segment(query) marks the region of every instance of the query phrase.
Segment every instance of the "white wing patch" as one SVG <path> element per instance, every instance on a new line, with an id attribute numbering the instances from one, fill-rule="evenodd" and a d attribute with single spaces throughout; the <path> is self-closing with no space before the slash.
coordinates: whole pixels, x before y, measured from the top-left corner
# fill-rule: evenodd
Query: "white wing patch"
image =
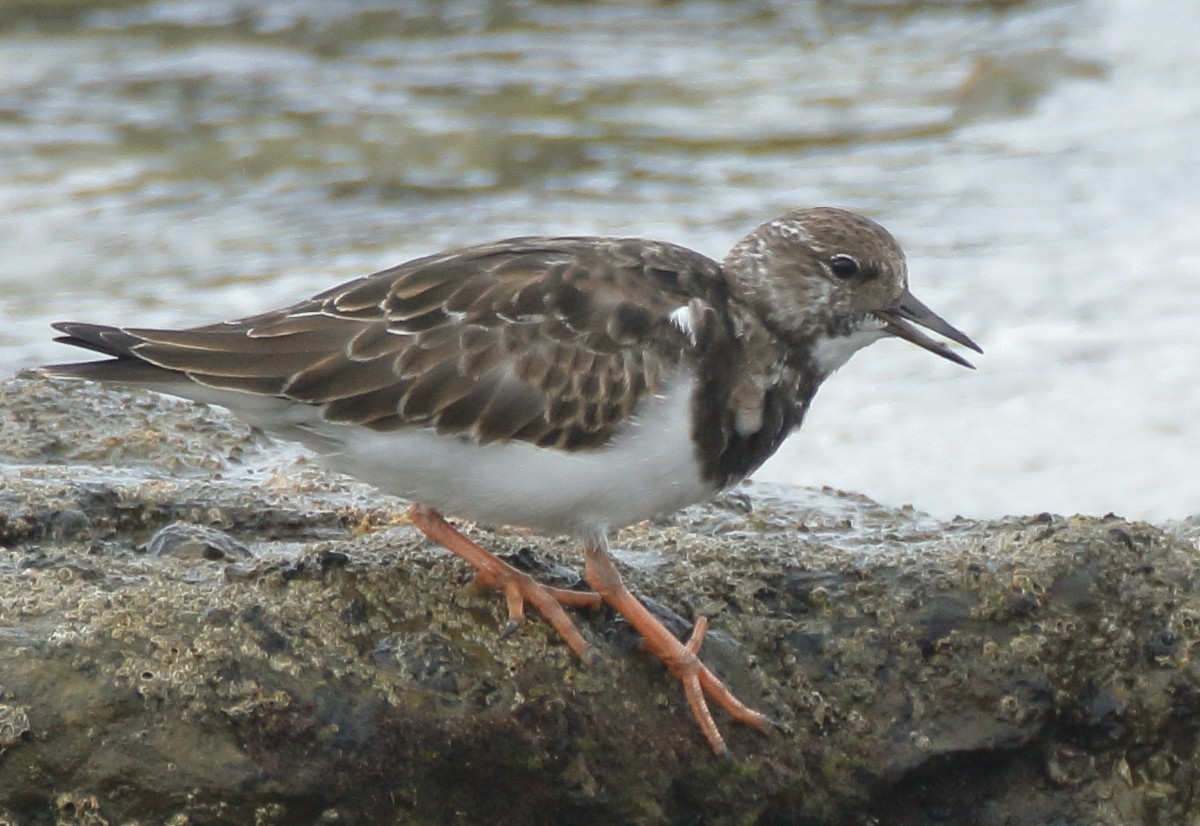
<path id="1" fill-rule="evenodd" d="M 686 335 L 693 346 L 697 345 L 697 334 L 694 321 L 694 317 L 690 305 L 682 305 L 671 312 L 668 316 L 670 323 Z"/>

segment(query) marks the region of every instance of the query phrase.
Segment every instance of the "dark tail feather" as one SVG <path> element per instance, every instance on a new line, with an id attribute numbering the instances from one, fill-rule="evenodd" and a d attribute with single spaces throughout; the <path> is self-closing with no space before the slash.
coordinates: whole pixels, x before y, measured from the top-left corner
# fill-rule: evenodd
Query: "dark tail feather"
<path id="1" fill-rule="evenodd" d="M 64 378 L 72 378 L 128 384 L 154 384 L 161 385 L 179 382 L 182 377 L 180 373 L 168 370 L 134 359 L 112 359 L 110 360 L 46 365 L 38 368 L 39 372 L 49 376 Z"/>
<path id="2" fill-rule="evenodd" d="M 142 340 L 114 327 L 94 324 L 74 322 L 55 322 L 51 326 L 67 335 L 55 338 L 57 342 L 79 347 L 119 358 L 136 358 L 131 348 Z"/>
<path id="3" fill-rule="evenodd" d="M 178 381 L 180 377 L 178 373 L 152 365 L 139 359 L 131 349 L 142 340 L 115 327 L 87 323 L 67 322 L 56 322 L 51 325 L 66 335 L 57 337 L 55 341 L 112 356 L 112 360 L 48 365 L 39 369 L 42 373 L 53 376 L 125 383 L 158 383 Z"/>

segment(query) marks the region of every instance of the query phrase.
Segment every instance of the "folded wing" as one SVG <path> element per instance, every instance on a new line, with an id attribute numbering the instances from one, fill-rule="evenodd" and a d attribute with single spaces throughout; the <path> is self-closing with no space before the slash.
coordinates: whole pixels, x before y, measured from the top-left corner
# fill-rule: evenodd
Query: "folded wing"
<path id="1" fill-rule="evenodd" d="M 648 394 L 657 393 L 672 368 L 693 358 L 709 336 L 700 324 L 681 324 L 679 319 L 709 317 L 696 309 L 724 300 L 718 264 L 678 246 L 632 239 L 525 238 L 427 257 L 344 284 L 291 307 L 242 319 L 180 330 L 118 328 L 69 322 L 53 325 L 65 335 L 57 340 L 106 354 L 111 360 L 48 367 L 47 373 L 146 385 L 167 391 L 189 381 L 226 393 L 279 397 L 320 407 L 323 419 L 385 431 L 421 425 L 486 443 L 511 439 L 576 449 L 602 446 Z"/>

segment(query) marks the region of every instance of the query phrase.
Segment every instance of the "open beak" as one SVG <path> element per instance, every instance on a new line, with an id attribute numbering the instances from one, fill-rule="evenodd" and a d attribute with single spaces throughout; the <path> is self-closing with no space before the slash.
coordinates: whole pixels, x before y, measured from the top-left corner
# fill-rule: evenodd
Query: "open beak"
<path id="1" fill-rule="evenodd" d="M 884 332 L 902 338 L 944 358 L 974 370 L 972 364 L 942 342 L 932 339 L 914 325 L 919 325 L 950 340 L 982 354 L 982 349 L 966 335 L 951 325 L 926 306 L 906 289 L 895 304 L 887 309 L 875 311 L 874 315 L 882 321 Z"/>

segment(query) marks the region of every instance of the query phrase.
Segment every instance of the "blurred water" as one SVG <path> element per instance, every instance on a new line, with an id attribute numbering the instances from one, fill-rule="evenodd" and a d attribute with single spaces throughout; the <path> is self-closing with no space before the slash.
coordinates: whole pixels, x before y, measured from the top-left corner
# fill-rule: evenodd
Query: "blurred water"
<path id="1" fill-rule="evenodd" d="M 985 346 L 976 373 L 958 369 L 901 342 L 881 342 L 823 387 L 807 425 L 759 475 L 772 480 L 855 489 L 891 504 L 911 502 L 938 515 L 1073 510 L 1167 519 L 1199 511 L 1200 311 L 1200 66 L 1193 45 L 1200 7 L 1188 0 L 998 3 L 804 2 L 559 3 L 547 2 L 269 2 L 248 6 L 234 0 L 80 3 L 26 1 L 0 12 L 0 372 L 73 356 L 50 340 L 49 321 L 65 318 L 176 325 L 243 314 L 286 303 L 350 277 L 448 246 L 526 233 L 646 234 L 690 245 L 717 257 L 758 222 L 799 205 L 826 203 L 861 209 L 887 224 L 907 247 L 915 293 Z"/>

